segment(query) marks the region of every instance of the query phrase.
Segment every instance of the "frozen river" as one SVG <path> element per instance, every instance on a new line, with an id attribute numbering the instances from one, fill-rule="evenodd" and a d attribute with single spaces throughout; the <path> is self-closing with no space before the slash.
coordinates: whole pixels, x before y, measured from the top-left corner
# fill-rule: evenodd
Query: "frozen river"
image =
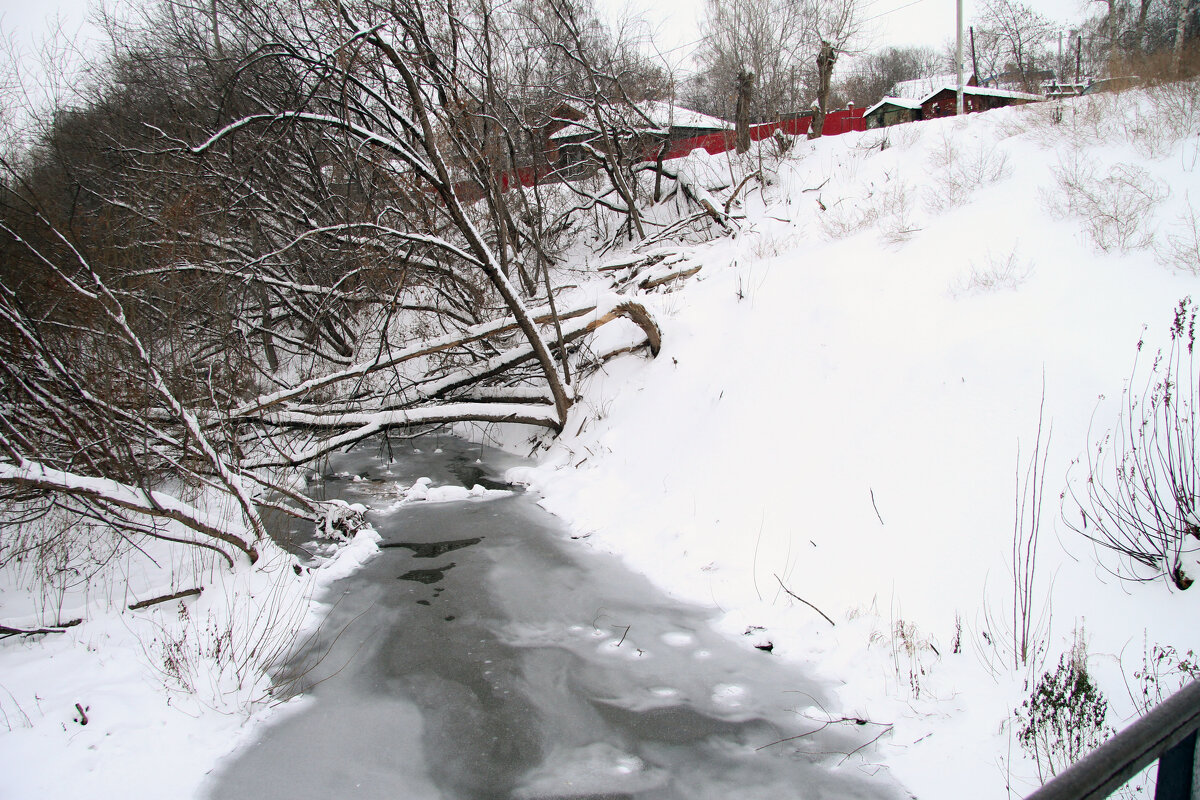
<path id="1" fill-rule="evenodd" d="M 503 470 L 520 461 L 445 437 L 402 446 L 391 458 L 371 449 L 337 457 L 320 487 L 331 496 L 371 506 L 370 521 L 382 536 L 384 549 L 359 572 L 333 585 L 323 638 L 297 660 L 298 684 L 310 697 L 221 764 L 206 786 L 209 797 L 296 800 L 354 798 L 477 800 L 561 798 L 751 799 L 898 797 L 894 784 L 842 757 L 879 732 L 843 723 L 785 743 L 771 744 L 821 728 L 814 705 L 827 706 L 824 689 L 767 653 L 717 635 L 707 624 L 712 611 L 673 602 L 611 557 L 594 553 L 520 490 L 448 502 L 397 502 L 402 490 L 424 476 L 437 486 L 503 488 Z"/>

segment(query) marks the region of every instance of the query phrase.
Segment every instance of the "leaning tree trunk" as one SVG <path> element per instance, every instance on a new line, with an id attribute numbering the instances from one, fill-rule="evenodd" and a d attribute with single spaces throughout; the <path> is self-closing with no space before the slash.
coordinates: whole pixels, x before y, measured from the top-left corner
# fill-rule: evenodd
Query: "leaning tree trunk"
<path id="1" fill-rule="evenodd" d="M 741 70 L 737 77 L 736 137 L 736 152 L 740 154 L 747 152 L 751 144 L 750 127 L 750 112 L 755 74 L 747 70 Z"/>
<path id="2" fill-rule="evenodd" d="M 831 78 L 837 58 L 837 52 L 830 42 L 822 41 L 817 57 L 818 79 L 817 100 L 809 135 L 810 139 L 819 138 L 823 133 L 829 94 L 831 90 Z"/>

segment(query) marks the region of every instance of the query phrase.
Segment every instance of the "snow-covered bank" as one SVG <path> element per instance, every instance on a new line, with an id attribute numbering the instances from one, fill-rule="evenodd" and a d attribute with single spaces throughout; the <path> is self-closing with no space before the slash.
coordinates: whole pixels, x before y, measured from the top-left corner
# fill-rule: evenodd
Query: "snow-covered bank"
<path id="1" fill-rule="evenodd" d="M 663 327 L 663 350 L 655 361 L 623 356 L 586 381 L 565 432 L 521 478 L 545 495 L 545 506 L 675 595 L 724 609 L 726 630 L 752 644 L 772 643 L 778 657 L 807 661 L 841 684 L 842 707 L 829 713 L 895 724 L 876 750 L 856 754 L 866 770 L 890 769 L 920 797 L 1001 797 L 1037 786 L 1037 770 L 1018 745 L 1012 712 L 1028 694 L 1026 680 L 1052 668 L 1082 630 L 1089 646 L 1089 669 L 1110 703 L 1109 724 L 1118 727 L 1135 712 L 1129 697 L 1147 645 L 1196 648 L 1196 592 L 1173 592 L 1164 580 L 1138 584 L 1114 579 L 1115 554 L 1097 549 L 1063 522 L 1080 514 L 1062 494 L 1088 477 L 1080 460 L 1116 424 L 1139 341 L 1149 353 L 1166 345 L 1174 308 L 1196 285 L 1194 192 L 1200 144 L 1195 88 L 1082 99 L 1061 109 L 1045 104 L 797 144 L 763 189 L 746 193 L 740 234 L 688 250 L 686 257 L 704 267 L 682 290 L 643 298 Z M 1035 668 L 1013 669 L 1003 643 L 1011 642 L 1013 582 L 1010 566 L 1018 483 L 1035 451 L 1044 392 L 1045 496 L 1034 588 L 1034 617 L 1049 619 Z M 794 593 L 833 618 L 835 626 L 789 595 Z M 700 162 L 718 175 L 728 167 Z"/>
<path id="2" fill-rule="evenodd" d="M 299 568 L 295 558 L 270 542 L 260 543 L 261 558 L 254 567 L 243 565 L 233 572 L 198 549 L 173 547 L 153 540 L 138 543 L 141 554 L 126 548 L 110 553 L 108 536 L 93 536 L 91 559 L 79 559 L 80 545 L 72 545 L 74 561 L 44 583 L 34 580 L 32 559 L 10 561 L 1 574 L 0 617 L 8 626 L 36 628 L 82 619 L 61 633 L 9 637 L 0 642 L 0 768 L 5 775 L 0 798 L 155 798 L 192 796 L 216 760 L 243 742 L 257 724 L 304 702 L 302 697 L 281 705 L 272 701 L 270 678 L 263 670 L 321 625 L 326 609 L 312 598 L 318 590 L 350 572 L 377 551 L 375 532 L 367 527 L 310 570 Z M 180 592 L 184 597 L 138 609 L 129 606 Z M 63 534 L 85 539 L 78 527 Z M 97 570 L 83 581 L 80 568 Z"/>

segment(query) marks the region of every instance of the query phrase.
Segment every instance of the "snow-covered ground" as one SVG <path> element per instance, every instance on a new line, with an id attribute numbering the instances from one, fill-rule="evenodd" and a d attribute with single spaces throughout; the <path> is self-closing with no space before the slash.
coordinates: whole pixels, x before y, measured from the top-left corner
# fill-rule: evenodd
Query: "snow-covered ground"
<path id="1" fill-rule="evenodd" d="M 10 562 L 0 574 L 0 619 L 9 627 L 31 629 L 84 620 L 60 633 L 4 638 L 0 647 L 0 798 L 144 798 L 191 797 L 215 762 L 252 734 L 254 724 L 304 703 L 304 697 L 276 704 L 265 669 L 318 629 L 326 608 L 313 598 L 321 588 L 346 575 L 378 550 L 376 532 L 366 527 L 350 541 L 316 559 L 316 569 L 300 569 L 295 558 L 270 542 L 261 543 L 259 564 L 232 570 L 197 548 L 182 548 L 161 542 L 138 542 L 141 553 L 131 553 L 128 545 L 112 549 L 110 537 L 92 536 L 90 558 L 75 552 L 47 581 L 35 581 L 29 559 Z M 137 604 L 203 586 L 202 593 L 137 609 Z M 53 515 L 42 523 L 50 530 L 59 522 Z M 75 542 L 90 541 L 76 529 Z"/>
<path id="2" fill-rule="evenodd" d="M 620 355 L 584 381 L 564 434 L 552 442 L 533 431 L 488 429 L 489 438 L 523 454 L 538 440 L 537 466 L 515 472 L 594 547 L 614 552 L 673 595 L 722 609 L 722 628 L 750 646 L 773 644 L 773 656 L 802 663 L 839 687 L 832 715 L 890 724 L 877 745 L 854 755 L 864 771 L 890 770 L 920 798 L 1007 797 L 1037 786 L 1037 770 L 1018 745 L 1013 715 L 1034 680 L 1085 633 L 1090 671 L 1110 703 L 1109 724 L 1118 727 L 1135 712 L 1130 697 L 1147 646 L 1196 647 L 1196 591 L 1172 591 L 1164 580 L 1135 584 L 1111 576 L 1120 563 L 1063 523 L 1078 516 L 1067 489 L 1087 479 L 1081 456 L 1115 425 L 1140 339 L 1147 354 L 1167 345 L 1173 310 L 1197 282 L 1194 188 L 1200 155 L 1197 91 L 1133 93 L 998 111 L 796 144 L 782 163 L 763 150 L 740 164 L 696 154 L 681 166 L 702 190 L 764 168 L 735 205 L 737 234 L 678 250 L 699 273 L 642 297 L 663 328 L 660 356 Z M 0 622 L 31 627 L 88 618 L 63 633 L 0 640 L 0 797 L 187 797 L 207 770 L 269 712 L 262 675 L 247 668 L 239 647 L 276 615 L 298 615 L 283 627 L 320 624 L 311 592 L 356 565 L 374 549 L 370 530 L 321 569 L 297 574 L 290 556 L 268 548 L 259 567 L 227 575 L 195 557 L 158 557 L 160 568 L 123 576 L 137 598 L 81 587 L 54 597 L 12 590 L 31 578 L 12 565 L 0 596 Z M 1044 492 L 1032 617 L 1046 620 L 1032 667 L 1014 668 L 1006 649 L 1012 623 L 1011 555 L 1018 484 L 1035 452 L 1043 403 Z M 127 612 L 132 602 L 193 587 L 202 573 L 207 588 L 201 596 Z M 580 295 L 610 290 L 607 277 L 573 271 Z M 622 322 L 601 331 L 619 346 Z"/>

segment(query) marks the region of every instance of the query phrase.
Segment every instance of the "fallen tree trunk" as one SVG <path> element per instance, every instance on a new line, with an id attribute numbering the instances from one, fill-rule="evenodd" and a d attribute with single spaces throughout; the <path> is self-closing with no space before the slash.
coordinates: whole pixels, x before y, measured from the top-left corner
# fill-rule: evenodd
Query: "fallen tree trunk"
<path id="1" fill-rule="evenodd" d="M 128 605 L 128 610 L 139 610 L 175 600 L 191 596 L 197 596 L 202 593 L 203 587 L 179 591 L 171 594 L 159 596 Z"/>
<path id="2" fill-rule="evenodd" d="M 36 628 L 26 628 L 4 625 L 0 624 L 0 638 L 5 638 L 13 636 L 27 636 L 56 633 L 63 633 L 68 629 L 82 623 L 82 619 L 74 619 L 56 626 Z"/>
<path id="3" fill-rule="evenodd" d="M 553 398 L 537 387 L 522 386 L 507 396 L 503 388 L 479 386 L 485 397 L 472 402 L 436 402 L 535 360 L 533 348 L 526 342 L 488 359 L 416 386 L 404 407 L 383 407 L 371 409 L 333 408 L 322 406 L 276 408 L 276 400 L 258 405 L 267 407 L 257 413 L 240 415 L 239 422 L 314 434 L 315 440 L 294 449 L 279 448 L 247 463 L 248 468 L 297 466 L 387 430 L 461 422 L 518 423 L 558 430 L 561 423 Z M 623 317 L 629 319 L 641 329 L 651 355 L 656 357 L 661 347 L 661 332 L 646 308 L 640 304 L 612 296 L 588 311 L 576 310 L 562 328 L 562 340 L 570 344 L 608 323 Z M 317 438 L 320 431 L 342 431 L 327 438 Z M 439 347 L 453 347 L 457 342 L 444 342 Z"/>

